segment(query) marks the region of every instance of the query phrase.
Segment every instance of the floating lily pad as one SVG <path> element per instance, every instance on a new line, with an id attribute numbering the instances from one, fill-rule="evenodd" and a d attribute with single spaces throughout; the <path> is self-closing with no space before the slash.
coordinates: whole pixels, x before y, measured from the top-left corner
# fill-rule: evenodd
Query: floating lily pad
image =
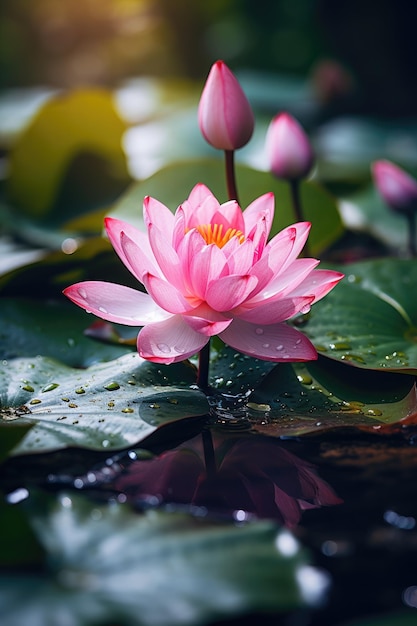
<path id="1" fill-rule="evenodd" d="M 307 563 L 307 555 L 288 531 L 280 531 L 271 522 L 256 522 L 240 526 L 211 523 L 182 514 L 151 511 L 139 517 L 122 504 L 106 507 L 90 504 L 77 497 L 63 494 L 48 515 L 35 515 L 33 522 L 36 533 L 50 556 L 45 574 L 1 576 L 1 593 L 3 618 L 8 625 L 60 623 L 63 615 L 67 626 L 88 626 L 99 623 L 113 623 L 132 626 L 152 626 L 204 624 L 215 618 L 237 616 L 250 612 L 286 611 L 320 601 L 328 585 L 327 577 Z"/>
<path id="2" fill-rule="evenodd" d="M 111 215 L 129 222 L 144 230 L 142 215 L 142 206 L 144 197 L 149 194 L 164 203 L 173 211 L 187 198 L 192 188 L 199 182 L 204 183 L 222 203 L 227 200 L 225 183 L 224 165 L 221 160 L 203 160 L 171 164 L 144 181 L 133 185 L 116 206 Z M 335 201 L 324 189 L 312 182 L 303 182 L 301 186 L 301 201 L 306 220 L 312 221 L 313 225 L 309 242 L 314 255 L 336 241 L 344 231 Z M 240 202 L 243 209 L 256 198 L 268 192 L 275 193 L 275 216 L 271 232 L 273 234 L 296 221 L 292 207 L 289 186 L 284 182 L 277 180 L 268 173 L 255 170 L 246 166 L 238 165 L 236 171 Z"/>
<path id="3" fill-rule="evenodd" d="M 205 396 L 198 391 L 189 389 L 189 384 L 195 381 L 195 372 L 186 362 L 170 366 L 161 366 L 146 362 L 136 354 L 127 354 L 113 361 L 94 365 L 85 370 L 76 370 L 50 359 L 43 357 L 16 359 L 6 363 L 0 373 L 0 425 L 14 420 L 34 426 L 14 450 L 15 454 L 42 452 L 73 446 L 102 450 L 120 449 L 140 442 L 163 424 L 206 413 L 208 408 Z"/>
<path id="4" fill-rule="evenodd" d="M 301 328 L 313 342 L 318 351 L 329 357 L 361 368 L 380 369 L 406 373 L 417 373 L 417 260 L 384 259 L 357 263 L 346 266 L 343 270 L 347 277 L 321 301 L 313 306 L 307 323 Z"/>
<path id="5" fill-rule="evenodd" d="M 417 393 L 413 376 L 398 376 L 390 372 L 364 371 L 323 358 L 318 361 L 302 365 L 279 364 L 265 379 L 249 398 L 249 418 L 253 429 L 258 432 L 272 436 L 296 436 L 343 428 L 353 428 L 378 433 L 394 424 L 417 422 Z"/>

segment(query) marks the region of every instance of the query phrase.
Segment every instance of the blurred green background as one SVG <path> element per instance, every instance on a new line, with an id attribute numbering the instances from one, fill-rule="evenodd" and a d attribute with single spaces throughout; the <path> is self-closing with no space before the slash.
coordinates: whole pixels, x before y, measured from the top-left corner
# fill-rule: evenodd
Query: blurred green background
<path id="1" fill-rule="evenodd" d="M 317 159 L 312 178 L 335 197 L 344 227 L 369 234 L 400 256 L 406 247 L 406 227 L 404 221 L 388 212 L 373 188 L 369 166 L 374 159 L 388 158 L 417 175 L 417 89 L 414 42 L 417 6 L 402 0 L 355 0 L 336 2 L 329 0 L 213 0 L 205 2 L 186 0 L 0 0 L 0 276 L 15 267 L 44 258 L 45 251 L 60 251 L 68 257 L 93 236 L 101 237 L 104 214 L 108 214 L 134 181 L 145 181 L 162 169 L 182 162 L 185 172 L 191 161 L 223 157 L 203 140 L 197 125 L 198 100 L 209 69 L 217 59 L 223 59 L 237 75 L 256 114 L 256 127 L 252 141 L 235 155 L 239 163 L 264 172 L 268 170 L 264 139 L 270 119 L 282 109 L 294 115 L 308 131 Z M 169 190 L 172 196 L 186 197 L 189 187 Z M 205 181 L 206 166 L 201 164 L 197 180 Z M 286 197 L 275 196 L 282 212 Z M 264 191 L 274 188 L 268 179 Z M 158 179 L 152 183 L 160 195 Z M 139 214 L 140 202 L 135 199 L 135 209 Z"/>
<path id="2" fill-rule="evenodd" d="M 234 69 L 244 69 L 310 77 L 322 100 L 343 103 L 343 109 L 390 115 L 415 115 L 417 106 L 417 82 L 415 78 L 415 29 L 416 5 L 405 0 L 355 0 L 336 2 L 332 0 L 212 0 L 205 2 L 190 0 L 36 0 L 2 0 L 0 32 L 0 88 L 42 85 L 61 87 L 96 85 L 115 87 L 128 76 L 182 77 L 203 80 L 211 63 L 221 57 Z"/>

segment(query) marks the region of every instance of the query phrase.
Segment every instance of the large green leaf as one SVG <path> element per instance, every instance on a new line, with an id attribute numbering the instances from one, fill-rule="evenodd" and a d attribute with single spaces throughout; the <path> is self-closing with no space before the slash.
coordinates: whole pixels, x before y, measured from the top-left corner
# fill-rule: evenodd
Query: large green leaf
<path id="1" fill-rule="evenodd" d="M 224 164 L 219 160 L 204 160 L 176 163 L 165 167 L 146 180 L 132 186 L 117 205 L 112 215 L 136 225 L 144 229 L 142 218 L 142 204 L 145 196 L 150 195 L 167 205 L 171 210 L 175 210 L 188 196 L 194 185 L 200 182 L 206 184 L 221 202 L 227 201 L 225 183 Z M 301 186 L 301 201 L 306 220 L 312 221 L 313 226 L 310 238 L 311 253 L 316 254 L 337 240 L 343 229 L 335 201 L 328 193 L 315 183 L 303 182 Z M 275 233 L 296 220 L 292 207 L 289 187 L 286 183 L 273 178 L 269 173 L 258 171 L 243 165 L 237 165 L 237 182 L 242 209 L 257 197 L 271 191 L 275 194 L 276 207 L 272 233 Z"/>
<path id="2" fill-rule="evenodd" d="M 201 392 L 189 389 L 189 384 L 195 381 L 195 372 L 186 362 L 171 366 L 161 366 L 146 362 L 136 354 L 127 354 L 114 361 L 94 365 L 85 370 L 73 369 L 54 360 L 42 357 L 16 359 L 5 363 L 0 373 L 0 425 L 14 420 L 34 426 L 14 450 L 15 454 L 52 450 L 70 446 L 76 446 L 100 450 L 120 449 L 137 443 L 152 433 L 158 426 L 189 417 L 206 413 L 208 408 L 205 396 Z"/>
<path id="3" fill-rule="evenodd" d="M 151 511 L 139 517 L 120 504 L 106 507 L 87 503 L 80 498 L 63 494 L 48 515 L 35 515 L 33 521 L 34 529 L 49 554 L 47 572 L 42 575 L 2 575 L 1 585 L 2 615 L 8 626 L 20 626 L 24 624 L 65 624 L 69 626 L 87 626 L 99 623 L 114 623 L 132 626 L 167 626 L 207 623 L 210 619 L 235 616 L 254 611 L 285 611 L 320 600 L 327 585 L 327 578 L 307 563 L 306 555 L 289 531 L 279 532 L 273 523 L 257 522 L 240 526 L 211 523 L 181 514 Z"/>
<path id="4" fill-rule="evenodd" d="M 313 306 L 309 319 L 302 329 L 310 338 L 316 346 L 317 350 L 331 358 L 343 361 L 362 368 L 380 369 L 417 374 L 417 260 L 384 259 L 357 263 L 345 267 L 346 278 L 329 294 L 321 301 Z"/>
<path id="5" fill-rule="evenodd" d="M 84 335 L 85 329 L 89 327 L 94 320 L 86 313 L 71 303 L 67 302 L 50 301 L 46 303 L 37 300 L 3 298 L 1 302 L 0 315 L 0 359 L 7 360 L 18 357 L 35 357 L 39 355 L 50 357 L 73 367 L 86 367 L 98 361 L 108 361 L 128 352 L 130 348 L 114 345 L 106 345 L 92 340 Z"/>

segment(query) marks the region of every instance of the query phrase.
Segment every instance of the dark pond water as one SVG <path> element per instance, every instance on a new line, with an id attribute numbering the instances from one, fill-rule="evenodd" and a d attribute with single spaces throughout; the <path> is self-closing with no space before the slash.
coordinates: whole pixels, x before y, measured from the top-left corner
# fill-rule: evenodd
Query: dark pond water
<path id="1" fill-rule="evenodd" d="M 175 441 L 175 428 L 170 433 L 170 444 L 162 438 L 154 439 L 144 448 L 107 457 L 102 454 L 70 450 L 33 457 L 23 457 L 8 461 L 3 467 L 3 482 L 10 491 L 20 484 L 36 485 L 48 490 L 72 489 L 86 492 L 94 500 L 105 501 L 117 498 L 130 503 L 139 510 L 144 507 L 174 505 L 183 510 L 203 510 L 217 519 L 271 518 L 288 527 L 311 552 L 313 563 L 330 574 L 331 584 L 326 603 L 320 608 L 283 615 L 253 615 L 225 621 L 217 624 L 282 624 L 286 626 L 321 626 L 343 624 L 376 614 L 389 616 L 408 607 L 410 611 L 417 610 L 417 456 L 414 444 L 416 433 L 410 430 L 396 436 L 370 435 L 348 430 L 314 437 L 280 440 L 231 429 L 201 429 L 202 421 L 194 420 L 189 423 L 189 439 Z M 393 626 L 398 618 L 392 617 Z"/>

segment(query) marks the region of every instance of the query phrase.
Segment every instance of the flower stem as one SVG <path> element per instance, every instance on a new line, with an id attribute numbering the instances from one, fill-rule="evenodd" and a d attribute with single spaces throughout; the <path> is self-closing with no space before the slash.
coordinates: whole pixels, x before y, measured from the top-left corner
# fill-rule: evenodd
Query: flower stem
<path id="1" fill-rule="evenodd" d="M 294 179 L 289 182 L 290 186 L 291 198 L 296 221 L 298 222 L 304 221 L 304 218 L 301 204 L 300 191 L 300 179 Z M 310 253 L 307 240 L 303 251 L 302 256 L 309 257 Z"/>
<path id="2" fill-rule="evenodd" d="M 202 430 L 202 438 L 204 454 L 204 458 L 206 470 L 207 477 L 210 478 L 216 477 L 217 469 L 214 448 L 211 430 L 207 428 Z"/>
<path id="3" fill-rule="evenodd" d="M 208 379 L 209 373 L 210 342 L 210 338 L 206 345 L 200 350 L 199 355 L 199 359 L 197 377 L 197 383 L 198 387 L 204 391 L 207 391 L 209 387 Z"/>
<path id="4" fill-rule="evenodd" d="M 236 200 L 239 204 L 236 182 L 234 160 L 234 150 L 225 150 L 226 179 L 228 195 L 229 200 Z"/>
<path id="5" fill-rule="evenodd" d="M 417 214 L 415 210 L 407 214 L 408 228 L 408 237 L 409 235 L 408 244 L 408 250 L 411 257 L 413 258 L 417 257 L 417 241 L 416 218 Z"/>

